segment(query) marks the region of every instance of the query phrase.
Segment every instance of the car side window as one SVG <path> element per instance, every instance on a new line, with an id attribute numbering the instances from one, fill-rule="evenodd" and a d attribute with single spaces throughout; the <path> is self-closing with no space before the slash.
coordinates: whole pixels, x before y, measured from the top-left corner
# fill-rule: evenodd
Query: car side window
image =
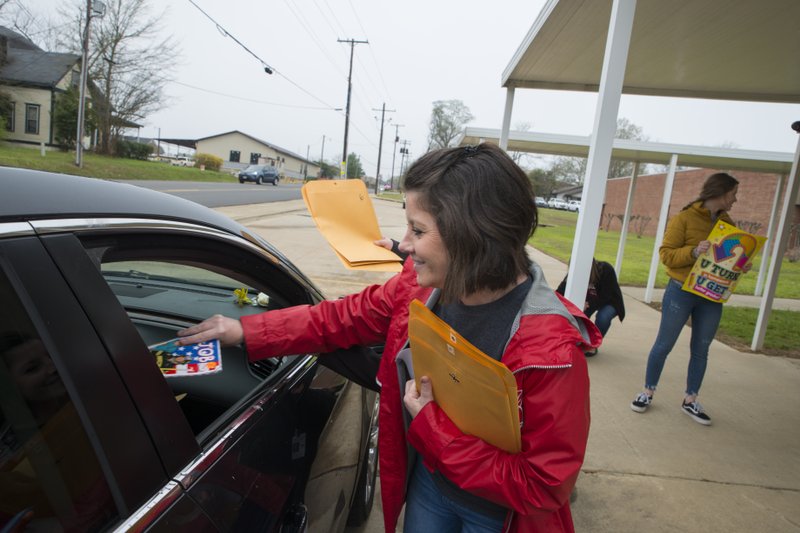
<path id="1" fill-rule="evenodd" d="M 5 274 L 0 272 L 0 531 L 97 531 L 118 520 L 118 513 L 96 455 L 64 383 L 47 350 Z"/>
<path id="2" fill-rule="evenodd" d="M 135 235 L 120 235 L 98 239 L 85 238 L 83 245 L 146 345 L 152 346 L 174 338 L 179 330 L 217 314 L 235 318 L 304 302 L 296 285 L 265 258 L 238 248 L 199 236 Z M 250 363 L 243 346 L 222 347 L 220 371 L 206 374 L 194 373 L 196 368 L 182 360 L 170 372 L 176 373 L 165 378 L 190 426 L 198 439 L 224 420 L 232 407 L 251 394 L 288 362 L 290 358 L 267 359 Z M 146 362 L 155 366 L 161 353 L 156 351 Z"/>

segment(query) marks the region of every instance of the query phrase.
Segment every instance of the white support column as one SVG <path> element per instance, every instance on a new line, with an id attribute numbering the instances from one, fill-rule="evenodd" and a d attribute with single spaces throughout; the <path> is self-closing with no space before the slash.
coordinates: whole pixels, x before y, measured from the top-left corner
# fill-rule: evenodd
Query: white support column
<path id="1" fill-rule="evenodd" d="M 597 111 L 595 117 L 580 207 L 568 274 L 565 297 L 582 309 L 589 281 L 591 261 L 594 255 L 614 137 L 636 5 L 636 0 L 614 0 L 612 8 L 599 88 Z"/>
<path id="2" fill-rule="evenodd" d="M 763 291 L 763 287 L 769 264 L 769 255 L 771 250 L 774 246 L 775 236 L 773 233 L 778 212 L 779 201 L 780 197 L 786 177 L 785 175 L 780 175 L 778 180 L 774 197 L 766 236 L 767 240 L 762 251 L 762 259 L 756 285 L 754 292 L 754 296 L 760 296 Z"/>
<path id="3" fill-rule="evenodd" d="M 669 169 L 665 183 L 658 225 L 656 232 L 654 248 L 652 253 L 650 269 L 644 299 L 645 303 L 651 303 L 652 299 L 654 286 L 659 264 L 659 249 L 663 241 L 663 235 L 667 222 L 674 181 L 678 158 L 678 154 L 672 154 Z"/>
<path id="4" fill-rule="evenodd" d="M 500 136 L 499 145 L 503 150 L 507 150 L 511 116 L 512 112 L 515 89 L 513 86 L 508 86 L 507 90 L 505 106 L 501 131 Z"/>
<path id="5" fill-rule="evenodd" d="M 800 139 L 799 137 L 791 171 L 789 175 L 783 200 L 779 224 L 776 233 L 776 237 L 766 283 L 766 294 L 762 297 L 751 347 L 752 351 L 759 351 L 763 346 L 766 329 L 771 311 L 776 286 L 782 263 L 782 259 L 786 250 L 791 224 L 790 215 L 800 189 L 800 181 L 798 177 L 800 162 Z M 800 120 L 791 126 L 800 134 Z"/>
<path id="6" fill-rule="evenodd" d="M 633 174 L 632 173 L 626 204 L 618 246 L 618 250 L 615 262 L 615 270 L 618 279 L 620 276 L 628 230 L 631 214 L 636 185 L 636 181 L 640 170 L 640 162 L 636 161 L 634 165 Z"/>

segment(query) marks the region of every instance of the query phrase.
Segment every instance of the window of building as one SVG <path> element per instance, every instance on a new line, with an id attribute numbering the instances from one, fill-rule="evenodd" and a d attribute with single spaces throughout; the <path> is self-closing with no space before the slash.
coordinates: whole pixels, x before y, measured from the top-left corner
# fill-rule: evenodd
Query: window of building
<path id="1" fill-rule="evenodd" d="M 36 104 L 26 104 L 25 125 L 25 133 L 37 135 L 39 131 L 40 105 Z"/>
<path id="2" fill-rule="evenodd" d="M 47 350 L 15 292 L 8 277 L 0 269 L 0 323 L 2 327 L 0 334 L 0 416 L 0 525 L 1 531 L 36 530 L 69 531 L 99 531 L 116 521 L 118 514 L 98 460 L 76 409 Z M 18 519 L 22 525 L 11 526 Z"/>
<path id="3" fill-rule="evenodd" d="M 9 132 L 15 132 L 15 115 L 16 103 L 12 101 L 9 104 L 8 114 L 6 118 L 6 130 Z"/>
<path id="4" fill-rule="evenodd" d="M 231 162 L 240 162 L 240 151 L 232 150 L 230 151 L 229 160 Z"/>
<path id="5" fill-rule="evenodd" d="M 259 153 L 251 153 L 250 156 L 250 163 L 253 164 L 258 164 L 261 154 Z"/>

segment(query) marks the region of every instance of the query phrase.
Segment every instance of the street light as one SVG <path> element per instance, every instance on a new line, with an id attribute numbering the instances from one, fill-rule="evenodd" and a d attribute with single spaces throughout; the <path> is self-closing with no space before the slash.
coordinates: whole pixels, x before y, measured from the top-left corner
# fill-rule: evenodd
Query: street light
<path id="1" fill-rule="evenodd" d="M 105 4 L 98 0 L 87 0 L 86 22 L 84 32 L 82 47 L 82 60 L 79 93 L 79 103 L 77 123 L 76 142 L 76 158 L 75 163 L 77 167 L 82 167 L 83 135 L 85 115 L 85 96 L 88 74 L 88 51 L 90 31 L 90 23 L 92 16 L 102 17 L 105 12 Z"/>

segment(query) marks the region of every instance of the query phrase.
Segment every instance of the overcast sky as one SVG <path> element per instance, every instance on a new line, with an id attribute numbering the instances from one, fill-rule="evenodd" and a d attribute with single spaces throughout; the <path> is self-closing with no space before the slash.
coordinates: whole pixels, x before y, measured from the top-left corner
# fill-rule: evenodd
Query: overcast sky
<path id="1" fill-rule="evenodd" d="M 425 152 L 432 103 L 437 100 L 461 99 L 475 117 L 470 126 L 500 128 L 506 93 L 500 85 L 501 76 L 546 0 L 438 0 L 390 2 L 379 0 L 194 0 L 212 18 L 276 71 L 267 76 L 260 62 L 223 33 L 188 0 L 150 0 L 153 12 L 166 8 L 162 27 L 180 42 L 180 53 L 164 51 L 175 56 L 169 74 L 175 81 L 167 86 L 168 99 L 164 109 L 146 119 L 140 135 L 169 137 L 200 138 L 236 129 L 316 161 L 322 153 L 324 135 L 324 159 L 333 162 L 343 151 L 345 112 L 333 109 L 346 107 L 347 80 L 350 46 L 336 39 L 368 40 L 355 46 L 349 142 L 347 150 L 358 154 L 368 175 L 374 175 L 378 158 L 381 105 L 387 105 L 381 170 L 385 178 L 391 174 L 395 132 L 408 141 L 412 159 Z M 746 103 L 623 95 L 619 114 L 640 126 L 652 141 L 715 146 L 726 144 L 745 149 L 793 152 L 798 141 L 788 124 L 800 118 L 800 105 Z M 595 112 L 596 94 L 517 89 L 511 128 L 526 121 L 537 132 L 590 135 Z M 58 0 L 26 0 L 30 10 L 51 13 Z M 399 173 L 399 154 L 394 173 Z"/>

